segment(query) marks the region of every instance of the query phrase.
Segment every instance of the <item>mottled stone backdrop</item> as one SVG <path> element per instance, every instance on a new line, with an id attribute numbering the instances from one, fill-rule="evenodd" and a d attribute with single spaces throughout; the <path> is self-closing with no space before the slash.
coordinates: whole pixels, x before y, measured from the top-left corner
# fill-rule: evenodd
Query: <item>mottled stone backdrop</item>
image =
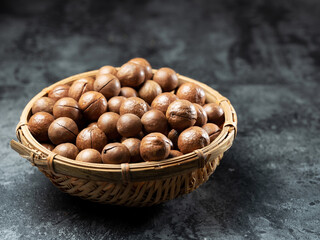
<path id="1" fill-rule="evenodd" d="M 272 1 L 268 0 L 250 1 L 212 0 L 172 1 L 38 1 L 9 0 L 1 1 L 0 10 L 0 145 L 0 239 L 168 239 L 320 239 L 320 97 L 320 2 L 315 0 Z M 170 66 L 180 73 L 209 84 L 231 100 L 238 114 L 239 128 L 237 139 L 214 174 L 206 184 L 193 193 L 153 208 L 133 209 L 97 205 L 67 195 L 59 191 L 35 168 L 11 150 L 8 143 L 14 137 L 14 129 L 24 105 L 37 93 L 50 84 L 73 74 L 95 69 L 107 64 L 119 66 L 129 59 L 137 56 L 146 57 L 154 68 Z"/>

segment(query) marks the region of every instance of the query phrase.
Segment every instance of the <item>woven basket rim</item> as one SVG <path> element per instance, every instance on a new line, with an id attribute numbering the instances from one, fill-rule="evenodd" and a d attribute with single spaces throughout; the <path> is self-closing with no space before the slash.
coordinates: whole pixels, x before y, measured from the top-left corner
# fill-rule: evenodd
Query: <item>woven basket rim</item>
<path id="1" fill-rule="evenodd" d="M 226 151 L 231 146 L 237 131 L 237 116 L 235 111 L 229 100 L 223 96 L 217 91 L 205 84 L 182 75 L 178 74 L 179 84 L 186 82 L 192 82 L 198 84 L 204 89 L 206 96 L 208 102 L 216 102 L 221 106 L 225 114 L 225 122 L 221 132 L 215 140 L 207 146 L 203 148 L 181 156 L 156 162 L 147 162 L 123 164 L 100 164 L 79 162 L 53 153 L 41 145 L 31 134 L 28 128 L 27 123 L 33 103 L 39 98 L 47 95 L 51 89 L 58 85 L 65 84 L 69 84 L 80 78 L 97 75 L 98 70 L 95 70 L 74 75 L 57 82 L 44 89 L 32 98 L 25 107 L 21 115 L 19 123 L 17 127 L 17 137 L 21 134 L 27 139 L 29 145 L 28 147 L 41 154 L 31 161 L 39 167 L 46 168 L 51 168 L 55 173 L 88 179 L 95 180 L 122 181 L 125 179 L 135 181 L 159 179 L 185 173 L 201 167 L 205 162 L 208 154 L 214 154 L 218 155 Z M 51 166 L 48 165 L 48 160 L 50 156 L 52 158 L 50 162 Z M 153 69 L 153 73 L 158 70 Z"/>

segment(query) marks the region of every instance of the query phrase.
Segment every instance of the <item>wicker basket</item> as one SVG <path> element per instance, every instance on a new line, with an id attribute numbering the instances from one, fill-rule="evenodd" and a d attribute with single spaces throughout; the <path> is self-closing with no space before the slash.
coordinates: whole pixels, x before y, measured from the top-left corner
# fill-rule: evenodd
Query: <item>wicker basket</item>
<path id="1" fill-rule="evenodd" d="M 55 154 L 45 148 L 36 141 L 28 129 L 27 122 L 31 115 L 31 109 L 34 102 L 41 97 L 46 96 L 51 89 L 60 84 L 70 84 L 81 77 L 95 76 L 98 71 L 91 71 L 69 77 L 50 86 L 44 89 L 29 102 L 24 109 L 16 129 L 16 134 L 19 142 L 11 140 L 11 147 L 23 157 L 27 159 L 50 179 L 52 183 L 64 192 L 89 200 L 102 203 L 130 206 L 149 206 L 173 199 L 181 195 L 189 193 L 199 187 L 202 183 L 206 182 L 219 164 L 224 152 L 230 148 L 236 135 L 237 125 L 237 118 L 235 110 L 228 100 L 216 91 L 204 84 L 178 74 L 179 80 L 179 84 L 186 82 L 192 82 L 196 83 L 202 87 L 206 93 L 206 102 L 217 102 L 225 112 L 225 122 L 222 130 L 219 136 L 209 145 L 203 148 L 182 156 L 164 160 L 159 162 L 152 162 L 113 164 L 99 164 L 78 162 Z"/>

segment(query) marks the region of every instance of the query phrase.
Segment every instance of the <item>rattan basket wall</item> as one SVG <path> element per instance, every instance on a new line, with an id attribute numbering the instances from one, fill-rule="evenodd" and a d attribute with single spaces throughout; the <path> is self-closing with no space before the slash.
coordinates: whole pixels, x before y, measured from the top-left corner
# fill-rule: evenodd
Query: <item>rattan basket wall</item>
<path id="1" fill-rule="evenodd" d="M 95 76 L 98 70 L 75 75 L 60 81 L 44 89 L 31 100 L 26 106 L 23 111 L 16 129 L 16 134 L 19 142 L 12 140 L 10 144 L 12 148 L 22 156 L 28 160 L 50 179 L 52 183 L 64 192 L 85 199 L 101 203 L 131 206 L 149 206 L 173 199 L 181 195 L 189 193 L 199 187 L 202 183 L 206 182 L 219 164 L 224 152 L 230 148 L 236 135 L 237 127 L 237 117 L 234 109 L 229 100 L 221 95 L 216 91 L 202 83 L 178 74 L 179 80 L 179 84 L 186 82 L 193 82 L 201 86 L 206 93 L 206 102 L 217 102 L 225 112 L 225 122 L 219 136 L 209 145 L 203 148 L 182 156 L 165 160 L 158 162 L 151 162 L 115 164 L 99 164 L 78 162 L 55 154 L 45 148 L 36 141 L 28 130 L 27 122 L 31 115 L 31 109 L 34 102 L 39 98 L 47 95 L 52 88 L 60 84 L 70 84 L 74 81 L 82 77 Z"/>

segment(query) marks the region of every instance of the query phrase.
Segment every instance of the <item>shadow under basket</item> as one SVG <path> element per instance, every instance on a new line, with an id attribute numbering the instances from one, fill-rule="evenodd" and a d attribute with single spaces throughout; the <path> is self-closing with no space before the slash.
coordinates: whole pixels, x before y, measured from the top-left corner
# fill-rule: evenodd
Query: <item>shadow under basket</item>
<path id="1" fill-rule="evenodd" d="M 179 85 L 186 82 L 192 82 L 197 84 L 203 88 L 206 94 L 206 99 L 207 103 L 214 102 L 221 106 L 225 114 L 225 120 L 220 135 L 211 143 L 207 146 L 194 152 L 177 157 L 156 162 L 127 163 L 119 164 L 99 164 L 79 162 L 57 155 L 47 149 L 37 142 L 28 129 L 27 122 L 31 115 L 31 109 L 35 101 L 41 97 L 46 96 L 51 89 L 60 84 L 72 84 L 73 81 L 85 77 L 95 77 L 97 70 L 75 75 L 60 81 L 44 89 L 38 94 L 27 104 L 22 113 L 19 124 L 16 129 L 16 134 L 19 142 L 11 140 L 11 147 L 23 157 L 28 160 L 50 179 L 53 184 L 63 191 L 71 195 L 80 197 L 92 201 L 101 203 L 137 207 L 149 206 L 161 203 L 176 198 L 181 195 L 189 193 L 193 191 L 203 183 L 207 181 L 218 165 L 225 151 L 230 148 L 236 135 L 237 127 L 237 118 L 236 113 L 229 100 L 208 86 L 200 82 L 178 74 L 179 80 Z"/>

